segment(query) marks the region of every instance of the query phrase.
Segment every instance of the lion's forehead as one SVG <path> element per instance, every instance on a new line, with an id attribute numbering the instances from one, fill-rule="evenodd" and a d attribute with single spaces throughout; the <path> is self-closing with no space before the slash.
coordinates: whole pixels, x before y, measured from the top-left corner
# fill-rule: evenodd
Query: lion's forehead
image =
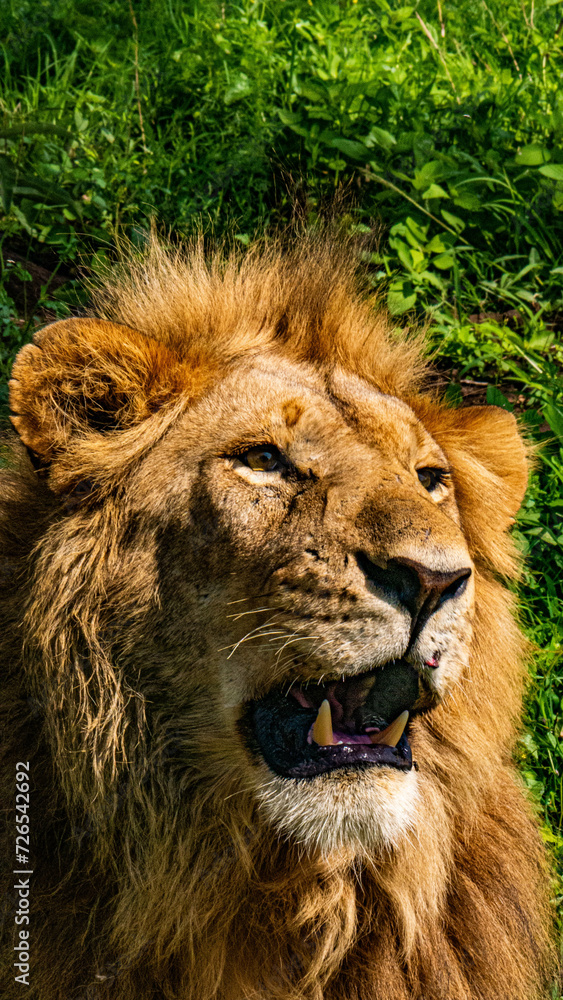
<path id="1" fill-rule="evenodd" d="M 432 450 L 440 457 L 440 450 L 407 403 L 383 392 L 363 379 L 339 369 L 326 371 L 283 359 L 264 357 L 257 359 L 223 378 L 186 418 L 186 424 L 199 439 L 219 446 L 236 447 L 245 443 L 272 443 L 302 454 L 303 460 L 322 452 L 331 460 L 348 458 L 352 461 L 365 459 L 376 454 L 388 461 L 396 460 L 408 467 L 425 451 Z"/>

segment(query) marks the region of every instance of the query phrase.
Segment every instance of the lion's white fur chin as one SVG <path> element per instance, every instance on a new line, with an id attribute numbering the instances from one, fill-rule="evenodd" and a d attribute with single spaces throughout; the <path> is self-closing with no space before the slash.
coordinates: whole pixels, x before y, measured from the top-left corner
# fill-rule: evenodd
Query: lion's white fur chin
<path id="1" fill-rule="evenodd" d="M 415 770 L 406 772 L 384 768 L 329 773 L 310 779 L 294 779 L 275 776 L 264 766 L 264 781 L 255 790 L 263 815 L 282 837 L 290 838 L 301 845 L 309 853 L 327 855 L 340 850 L 351 852 L 356 856 L 397 847 L 403 838 L 415 827 L 419 800 L 418 776 Z"/>

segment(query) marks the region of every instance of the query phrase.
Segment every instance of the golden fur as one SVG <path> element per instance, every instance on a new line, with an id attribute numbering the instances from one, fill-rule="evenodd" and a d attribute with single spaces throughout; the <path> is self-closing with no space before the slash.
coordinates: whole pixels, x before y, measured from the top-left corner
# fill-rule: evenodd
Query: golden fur
<path id="1" fill-rule="evenodd" d="M 512 416 L 492 407 L 452 410 L 424 389 L 421 338 L 397 335 L 355 288 L 351 258 L 326 242 L 304 241 L 291 253 L 272 248 L 208 260 L 197 246 L 186 256 L 153 247 L 148 259 L 130 262 L 98 292 L 98 319 L 67 320 L 46 328 L 16 358 L 11 386 L 12 421 L 33 462 L 15 441 L 2 480 L 2 660 L 7 673 L 4 711 L 4 802 L 13 796 L 15 760 L 31 761 L 33 849 L 30 998 L 90 1000 L 535 1000 L 547 996 L 552 964 L 543 849 L 511 758 L 524 680 L 523 645 L 504 580 L 517 575 L 517 559 L 507 532 L 526 488 L 525 452 Z M 408 732 L 419 771 L 372 768 L 300 780 L 279 776 L 247 749 L 240 707 L 276 685 L 360 673 L 403 655 L 409 636 L 404 608 L 381 600 L 346 553 L 360 550 L 378 560 L 423 559 L 434 572 L 473 569 L 465 594 L 437 609 L 409 654 L 420 675 L 420 704 Z M 273 438 L 303 472 L 299 489 L 276 473 L 253 472 L 236 455 Z M 429 496 L 412 469 L 447 462 L 452 478 Z M 5 997 L 22 995 L 13 980 L 12 919 L 9 915 Z M 438 670 L 424 666 L 436 646 L 443 652 Z M 13 829 L 4 856 L 12 858 Z"/>

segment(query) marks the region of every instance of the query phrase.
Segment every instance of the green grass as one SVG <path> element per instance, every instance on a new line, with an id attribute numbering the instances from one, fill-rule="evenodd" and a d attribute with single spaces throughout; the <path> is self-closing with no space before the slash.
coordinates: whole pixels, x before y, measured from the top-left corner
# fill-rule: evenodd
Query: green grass
<path id="1" fill-rule="evenodd" d="M 234 232 L 241 242 L 290 220 L 295 200 L 311 225 L 343 184 L 347 193 L 340 223 L 348 230 L 376 229 L 380 235 L 379 251 L 363 255 L 374 286 L 381 286 L 398 325 L 425 316 L 453 400 L 478 392 L 489 401 L 517 410 L 531 437 L 543 446 L 516 534 L 528 560 L 521 592 L 522 616 L 528 633 L 541 650 L 535 660 L 528 711 L 529 730 L 522 740 L 523 775 L 538 801 L 558 863 L 563 870 L 562 810 L 563 644 L 563 346 L 563 93 L 560 85 L 563 32 L 560 7 L 551 0 L 427 0 L 405 3 L 382 0 L 242 0 L 238 3 L 185 0 L 5 0 L 0 9 L 0 239 L 3 263 L 0 285 L 0 378 L 3 384 L 13 355 L 37 322 L 65 314 L 81 302 L 77 272 L 111 256 L 117 233 L 141 244 L 153 218 L 181 237 L 201 225 L 215 233 Z"/>

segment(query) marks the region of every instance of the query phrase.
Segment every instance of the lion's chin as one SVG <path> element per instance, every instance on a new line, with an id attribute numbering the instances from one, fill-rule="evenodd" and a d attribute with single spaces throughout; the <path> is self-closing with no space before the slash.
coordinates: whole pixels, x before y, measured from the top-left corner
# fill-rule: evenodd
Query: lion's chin
<path id="1" fill-rule="evenodd" d="M 405 836 L 415 827 L 419 798 L 418 776 L 415 770 L 401 771 L 384 768 L 351 769 L 321 775 L 313 779 L 304 780 L 272 776 L 271 771 L 264 766 L 255 790 L 259 805 L 266 819 L 284 839 L 290 839 L 302 846 L 307 853 L 327 855 L 343 850 L 357 856 L 397 847 Z"/>

